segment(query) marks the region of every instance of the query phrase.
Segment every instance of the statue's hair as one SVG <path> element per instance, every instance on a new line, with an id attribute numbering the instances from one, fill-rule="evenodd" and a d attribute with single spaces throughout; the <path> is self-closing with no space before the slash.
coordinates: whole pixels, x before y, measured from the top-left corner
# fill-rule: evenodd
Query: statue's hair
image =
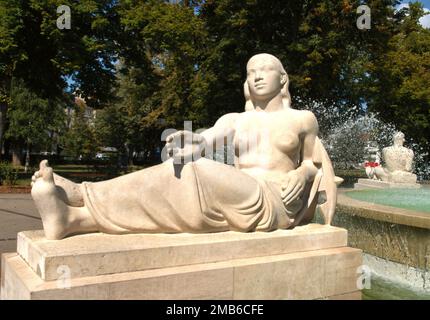
<path id="1" fill-rule="evenodd" d="M 262 54 L 254 55 L 248 62 L 253 58 L 259 55 L 266 55 L 271 57 L 274 62 L 278 65 L 280 73 L 285 76 L 286 80 L 286 81 L 281 90 L 281 94 L 283 106 L 286 109 L 291 107 L 291 97 L 289 91 L 289 79 L 288 75 L 279 59 L 271 54 L 264 53 Z M 255 109 L 255 107 L 250 95 L 249 86 L 247 82 L 248 81 L 245 81 L 244 86 L 244 94 L 246 102 L 245 105 L 245 111 L 250 111 Z"/>
<path id="2" fill-rule="evenodd" d="M 395 133 L 393 137 L 393 140 L 396 140 L 400 138 L 400 139 L 404 139 L 405 137 L 404 133 L 403 133 L 400 131 L 399 131 Z"/>

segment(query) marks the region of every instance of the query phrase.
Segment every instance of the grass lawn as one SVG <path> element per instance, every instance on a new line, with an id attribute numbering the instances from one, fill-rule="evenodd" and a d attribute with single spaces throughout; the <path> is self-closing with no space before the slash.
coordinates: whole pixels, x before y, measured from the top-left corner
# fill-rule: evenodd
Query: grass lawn
<path id="1" fill-rule="evenodd" d="M 79 183 L 83 181 L 99 181 L 108 179 L 127 173 L 139 170 L 148 166 L 129 166 L 128 171 L 114 172 L 106 166 L 100 166 L 96 167 L 91 165 L 71 164 L 67 165 L 54 165 L 53 168 L 56 173 L 75 182 Z M 358 179 L 367 177 L 365 173 L 364 169 L 336 169 L 335 174 L 345 180 L 341 185 L 341 187 L 347 187 L 351 188 Z M 17 185 L 20 186 L 26 186 L 30 185 L 31 177 L 36 169 L 36 168 L 31 169 L 28 173 L 24 173 L 24 169 L 22 166 L 19 170 Z"/>
<path id="2" fill-rule="evenodd" d="M 96 167 L 91 165 L 69 164 L 67 165 L 53 165 L 54 172 L 62 176 L 75 182 L 79 183 L 83 181 L 97 181 L 104 180 L 130 172 L 136 171 L 145 167 L 143 166 L 130 166 L 127 171 L 116 172 L 109 167 L 105 166 L 100 166 Z M 18 178 L 16 186 L 29 186 L 31 182 L 31 178 L 34 173 L 37 169 L 32 167 L 27 173 L 24 172 L 24 168 L 20 166 L 18 174 Z"/>
<path id="3" fill-rule="evenodd" d="M 104 180 L 130 172 L 136 171 L 145 168 L 145 166 L 130 166 L 127 171 L 115 172 L 110 168 L 106 166 L 99 166 L 75 164 L 68 164 L 66 165 L 53 165 L 54 172 L 66 178 L 78 183 L 85 181 L 99 181 Z M 341 187 L 352 187 L 355 182 L 360 178 L 366 178 L 365 170 L 355 169 L 349 170 L 335 170 L 336 175 L 341 177 L 345 180 Z M 30 186 L 31 178 L 36 168 L 32 168 L 26 173 L 24 172 L 24 168 L 20 167 L 18 175 L 17 186 Z"/>

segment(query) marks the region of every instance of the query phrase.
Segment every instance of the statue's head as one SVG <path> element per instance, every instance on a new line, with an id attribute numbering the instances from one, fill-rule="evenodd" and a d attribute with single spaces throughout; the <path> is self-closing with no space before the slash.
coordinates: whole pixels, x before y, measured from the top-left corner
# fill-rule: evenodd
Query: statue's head
<path id="1" fill-rule="evenodd" d="M 400 132 L 395 133 L 393 137 L 393 142 L 395 146 L 403 146 L 403 145 L 405 141 L 405 136 L 402 132 L 398 131 Z"/>
<path id="2" fill-rule="evenodd" d="M 285 108 L 289 108 L 291 104 L 291 98 L 288 90 L 289 80 L 287 73 L 279 59 L 272 55 L 264 53 L 255 55 L 247 62 L 247 79 L 244 84 L 244 92 L 246 101 L 245 110 L 247 111 L 255 109 L 254 103 L 255 101 L 271 99 L 278 95 L 281 95 L 284 107 Z"/>

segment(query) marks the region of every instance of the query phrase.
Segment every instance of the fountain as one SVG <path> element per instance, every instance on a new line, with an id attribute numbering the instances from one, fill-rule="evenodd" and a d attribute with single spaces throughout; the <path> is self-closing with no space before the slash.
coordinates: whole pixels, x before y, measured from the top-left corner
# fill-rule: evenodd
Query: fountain
<path id="1" fill-rule="evenodd" d="M 396 180 L 389 176 L 394 170 L 388 165 L 380 166 L 379 151 L 390 145 L 389 139 L 397 132 L 395 126 L 381 122 L 375 114 L 369 113 L 362 115 L 357 112 L 346 112 L 342 118 L 334 107 L 331 115 L 326 113 L 327 123 L 341 123 L 321 128 L 325 144 L 336 170 L 342 169 L 346 170 L 355 169 L 366 170 L 369 179 L 359 179 L 358 185 L 363 190 L 351 189 L 353 182 L 339 190 L 336 214 L 333 224 L 348 230 L 348 242 L 350 246 L 362 249 L 364 253 L 364 263 L 372 272 L 371 290 L 363 290 L 364 297 L 380 299 L 430 299 L 430 188 L 421 183 L 428 177 L 430 172 L 424 147 L 410 141 L 409 145 L 415 155 L 413 165 L 405 160 L 404 165 L 407 170 L 399 174 L 408 176 L 414 184 L 396 184 L 397 188 L 390 188 Z M 402 148 L 403 136 L 398 133 L 396 143 Z M 392 149 L 387 148 L 382 152 L 382 156 L 390 156 Z M 416 179 L 422 184 L 420 189 L 410 188 L 420 186 L 415 184 Z M 318 110 L 321 107 L 316 103 L 310 107 Z M 375 184 L 381 188 L 375 190 Z M 406 154 L 410 160 L 409 150 Z M 382 177 L 388 181 L 381 181 Z M 367 181 L 367 186 L 362 184 Z M 418 175 L 413 175 L 411 171 Z"/>
<path id="2" fill-rule="evenodd" d="M 339 193 L 337 207 L 337 216 L 332 224 L 348 229 L 348 242 L 350 246 L 362 249 L 364 253 L 364 264 L 370 268 L 373 273 L 386 281 L 393 283 L 392 287 L 409 286 L 423 297 L 430 298 L 430 261 L 428 257 L 430 253 L 430 188 L 423 188 L 419 189 L 392 189 L 349 191 L 345 189 Z"/>
<path id="3" fill-rule="evenodd" d="M 410 149 L 404 147 L 405 137 L 402 132 L 397 132 L 393 137 L 393 146 L 384 148 L 382 152 L 386 167 L 379 166 L 379 162 L 371 162 L 366 168 L 366 173 L 370 179 L 359 179 L 357 184 L 353 185 L 355 189 L 378 188 L 420 188 L 420 186 L 417 182 L 417 176 L 412 172 L 414 157 L 414 152 Z"/>
<path id="4" fill-rule="evenodd" d="M 329 104 L 316 101 L 305 101 L 298 97 L 294 102 L 313 112 L 316 116 L 318 120 L 320 129 L 320 135 L 328 153 L 334 165 L 336 170 L 343 169 L 362 169 L 366 162 L 378 162 L 377 153 L 375 149 L 380 150 L 392 144 L 392 138 L 395 133 L 399 131 L 394 124 L 383 122 L 376 113 L 364 111 L 360 106 L 345 108 L 337 106 L 327 106 Z M 417 175 L 417 181 L 430 180 L 430 167 L 428 164 L 428 151 L 430 148 L 428 145 L 419 144 L 409 137 L 408 140 L 408 147 L 414 152 L 414 158 L 413 171 Z"/>

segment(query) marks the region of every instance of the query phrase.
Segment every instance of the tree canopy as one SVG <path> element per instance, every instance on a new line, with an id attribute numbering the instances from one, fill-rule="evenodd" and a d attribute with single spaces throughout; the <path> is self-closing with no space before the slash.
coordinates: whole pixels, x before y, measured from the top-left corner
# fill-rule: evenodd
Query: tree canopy
<path id="1" fill-rule="evenodd" d="M 100 109 L 95 125 L 95 143 L 114 146 L 126 153 L 154 148 L 162 130 L 169 127 L 182 127 L 184 119 L 193 121 L 194 129 L 210 126 L 222 113 L 243 111 L 244 106 L 243 87 L 248 59 L 255 53 L 267 52 L 279 56 L 289 75 L 294 108 L 308 108 L 318 104 L 321 119 L 334 108 L 348 112 L 376 112 L 383 120 L 393 123 L 408 136 L 428 147 L 430 118 L 430 30 L 422 27 L 419 22 L 424 13 L 421 3 L 410 4 L 409 8 L 396 10 L 399 0 L 370 0 L 365 3 L 371 8 L 371 29 L 359 30 L 356 25 L 360 0 L 302 0 L 205 0 L 179 1 L 177 5 L 161 0 L 85 0 L 81 1 L 29 0 L 0 0 L 0 142 L 6 125 L 10 142 L 25 139 L 17 132 L 16 109 L 27 110 L 26 104 L 12 101 L 12 83 L 17 82 L 37 98 L 39 110 L 46 110 L 46 100 L 50 108 L 64 109 L 64 104 L 50 101 L 70 101 L 70 93 L 80 94 L 90 107 Z M 70 30 L 56 28 L 57 10 L 58 5 L 70 5 L 72 21 Z M 47 112 L 45 118 L 57 112 Z"/>

